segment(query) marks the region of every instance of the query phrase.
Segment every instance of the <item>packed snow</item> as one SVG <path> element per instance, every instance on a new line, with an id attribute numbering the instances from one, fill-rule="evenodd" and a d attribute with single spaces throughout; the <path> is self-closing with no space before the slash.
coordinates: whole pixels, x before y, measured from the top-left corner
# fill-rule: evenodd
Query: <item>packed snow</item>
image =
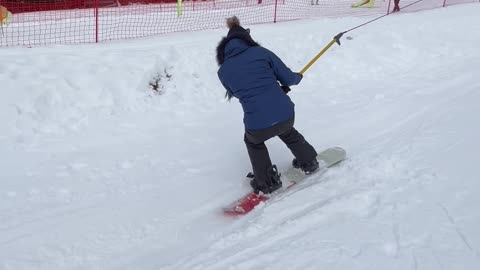
<path id="1" fill-rule="evenodd" d="M 243 218 L 229 218 L 221 215 L 221 208 L 250 190 L 244 177 L 251 168 L 243 141 L 243 113 L 237 101 L 227 102 L 216 74 L 215 47 L 227 29 L 163 35 L 153 38 L 90 45 L 0 49 L 0 270 L 43 269 L 189 269 L 417 269 L 480 270 L 480 183 L 479 179 L 480 97 L 480 4 L 472 3 L 427 11 L 395 14 L 346 34 L 340 46 L 335 45 L 309 69 L 300 85 L 292 88 L 290 95 L 296 106 L 296 126 L 318 150 L 340 145 L 347 150 L 348 160 L 322 174 L 309 177 L 297 191 L 262 205 Z M 364 22 L 369 18 L 342 18 L 338 19 L 314 19 L 274 24 L 249 25 L 253 38 L 276 53 L 292 70 L 299 70 L 338 33 Z M 293 157 L 279 139 L 267 142 L 272 159 L 282 171 L 287 169 Z M 158 91 L 153 91 L 148 83 L 157 80 L 159 85 Z"/>

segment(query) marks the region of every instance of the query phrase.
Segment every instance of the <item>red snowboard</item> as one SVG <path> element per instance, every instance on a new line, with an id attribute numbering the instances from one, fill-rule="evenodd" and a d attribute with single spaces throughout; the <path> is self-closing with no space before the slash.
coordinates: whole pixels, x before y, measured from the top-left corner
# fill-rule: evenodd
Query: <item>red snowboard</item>
<path id="1" fill-rule="evenodd" d="M 287 192 L 289 190 L 296 184 L 305 179 L 307 177 L 298 169 L 292 167 L 280 175 L 283 183 L 283 187 L 272 194 L 268 195 L 262 195 L 251 192 L 227 206 L 223 208 L 223 213 L 228 216 L 240 216 L 248 214 L 250 212 L 258 205 L 266 202 L 271 198 L 281 193 Z M 333 147 L 325 150 L 318 154 L 317 159 L 320 164 L 320 168 L 317 172 L 324 171 L 328 168 L 340 162 L 346 158 L 346 154 L 345 150 L 339 147 Z"/>

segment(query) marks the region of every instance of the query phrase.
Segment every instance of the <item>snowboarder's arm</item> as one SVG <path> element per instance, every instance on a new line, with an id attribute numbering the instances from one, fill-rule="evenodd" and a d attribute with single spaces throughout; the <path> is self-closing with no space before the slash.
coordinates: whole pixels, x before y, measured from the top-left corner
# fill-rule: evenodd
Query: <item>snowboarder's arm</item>
<path id="1" fill-rule="evenodd" d="M 299 73 L 292 72 L 283 62 L 281 59 L 272 52 L 266 49 L 270 62 L 270 64 L 278 81 L 283 85 L 288 86 L 296 85 L 302 80 L 303 76 Z"/>

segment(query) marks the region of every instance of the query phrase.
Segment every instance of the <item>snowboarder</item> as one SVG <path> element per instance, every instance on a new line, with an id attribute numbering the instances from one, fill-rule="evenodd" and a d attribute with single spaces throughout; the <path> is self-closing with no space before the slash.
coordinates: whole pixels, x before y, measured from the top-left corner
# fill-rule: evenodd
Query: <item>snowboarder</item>
<path id="1" fill-rule="evenodd" d="M 217 61 L 219 65 L 218 76 L 226 91 L 226 97 L 229 101 L 232 97 L 238 98 L 244 111 L 244 120 L 245 130 L 244 139 L 252 166 L 254 177 L 250 183 L 255 193 L 269 194 L 280 188 L 282 184 L 276 165 L 272 165 L 265 143 L 268 139 L 278 136 L 284 142 L 294 155 L 293 166 L 301 169 L 304 173 L 309 174 L 315 171 L 319 168 L 316 151 L 294 127 L 294 104 L 287 94 L 290 90 L 289 86 L 298 84 L 304 77 L 299 73 L 294 73 L 272 52 L 262 47 L 251 38 L 249 29 L 244 29 L 236 16 L 227 19 L 228 33 L 220 42 L 217 48 Z"/>

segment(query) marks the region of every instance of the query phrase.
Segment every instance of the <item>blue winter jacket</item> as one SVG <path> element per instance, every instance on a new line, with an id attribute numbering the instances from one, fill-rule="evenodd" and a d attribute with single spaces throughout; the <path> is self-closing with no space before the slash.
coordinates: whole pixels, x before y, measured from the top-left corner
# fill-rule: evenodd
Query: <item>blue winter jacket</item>
<path id="1" fill-rule="evenodd" d="M 274 53 L 260 46 L 252 46 L 242 39 L 235 38 L 228 41 L 224 46 L 224 53 L 218 73 L 219 78 L 223 85 L 231 96 L 238 98 L 243 108 L 245 128 L 249 130 L 259 130 L 268 128 L 278 123 L 290 119 L 294 114 L 294 104 L 281 88 L 279 84 L 289 86 L 298 84 L 302 78 L 300 74 L 292 72 Z"/>

